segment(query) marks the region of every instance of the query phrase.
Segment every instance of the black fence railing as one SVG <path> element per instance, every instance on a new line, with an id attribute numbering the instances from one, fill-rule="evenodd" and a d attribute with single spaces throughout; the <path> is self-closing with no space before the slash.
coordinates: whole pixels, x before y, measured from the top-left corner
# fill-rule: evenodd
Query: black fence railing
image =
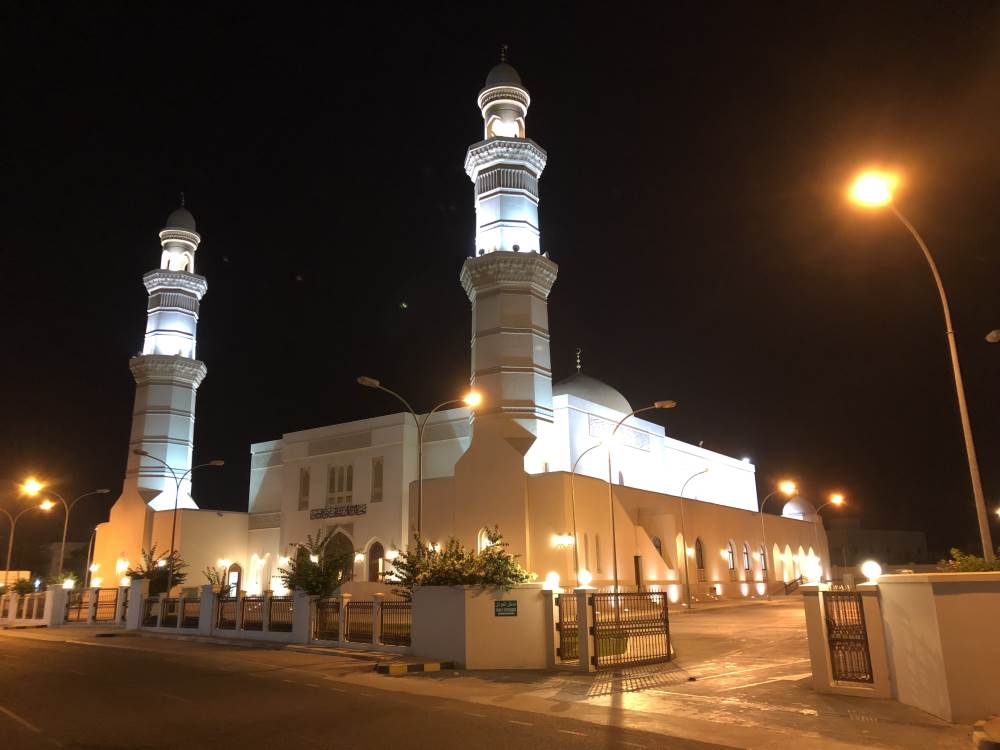
<path id="1" fill-rule="evenodd" d="M 591 595 L 590 600 L 594 615 L 594 663 L 599 669 L 668 661 L 671 657 L 667 596 L 662 593 L 599 593 Z"/>
<path id="2" fill-rule="evenodd" d="M 164 598 L 162 601 L 163 610 L 160 622 L 160 627 L 171 628 L 176 628 L 178 625 L 179 611 L 179 600 L 176 598 Z"/>
<path id="3" fill-rule="evenodd" d="M 235 598 L 220 598 L 218 604 L 218 613 L 216 625 L 219 630 L 233 630 L 236 628 L 237 610 L 236 611 L 237 601 Z"/>
<path id="4" fill-rule="evenodd" d="M 372 612 L 373 603 L 369 601 L 352 602 L 347 603 L 346 610 L 346 640 L 351 642 L 364 643 L 371 643 L 373 631 Z"/>
<path id="5" fill-rule="evenodd" d="M 412 606 L 410 602 L 397 601 L 387 602 L 383 601 L 380 608 L 380 642 L 388 645 L 411 646 L 412 613 Z"/>
<path id="6" fill-rule="evenodd" d="M 861 597 L 859 593 L 851 591 L 827 591 L 822 594 L 833 680 L 837 681 L 857 683 L 873 683 L 871 660 Z"/>
<path id="7" fill-rule="evenodd" d="M 201 598 L 185 598 L 183 602 L 183 610 L 181 614 L 181 627 L 186 628 L 198 628 L 200 623 L 200 618 Z"/>
<path id="8" fill-rule="evenodd" d="M 142 627 L 155 627 L 158 622 L 160 610 L 160 601 L 158 597 L 151 597 L 144 600 L 143 605 L 141 623 Z"/>
<path id="9" fill-rule="evenodd" d="M 3 595 L 5 596 L 0 597 L 0 619 L 9 619 L 10 604 L 12 597 L 7 595 Z"/>
<path id="10" fill-rule="evenodd" d="M 291 632 L 293 628 L 293 597 L 289 596 L 283 596 L 279 597 L 271 597 L 270 601 L 269 618 L 269 630 L 273 632 Z"/>
<path id="11" fill-rule="evenodd" d="M 97 598 L 94 618 L 95 622 L 113 622 L 116 615 L 119 591 L 116 587 L 115 588 L 99 589 L 97 592 Z"/>
<path id="12" fill-rule="evenodd" d="M 312 638 L 316 640 L 326 640 L 335 641 L 339 640 L 339 632 L 341 605 L 340 599 L 324 599 L 316 602 L 315 611 L 312 627 Z"/>
<path id="13" fill-rule="evenodd" d="M 88 616 L 90 601 L 90 590 L 87 589 L 79 591 L 69 591 L 67 599 L 66 612 L 66 622 L 85 622 Z"/>
<path id="14" fill-rule="evenodd" d="M 559 638 L 559 644 L 557 648 L 557 654 L 561 661 L 575 661 L 579 659 L 579 628 L 577 608 L 577 597 L 575 593 L 560 594 L 556 599 L 558 615 L 558 620 L 556 626 Z"/>
<path id="15" fill-rule="evenodd" d="M 251 631 L 259 631 L 263 630 L 263 598 L 255 596 L 247 596 L 241 598 L 242 606 L 242 614 L 241 629 Z"/>

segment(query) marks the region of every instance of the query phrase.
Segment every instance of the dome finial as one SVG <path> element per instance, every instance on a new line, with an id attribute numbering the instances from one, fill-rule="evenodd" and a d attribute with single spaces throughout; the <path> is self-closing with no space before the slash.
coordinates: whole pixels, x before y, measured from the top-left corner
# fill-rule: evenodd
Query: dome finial
<path id="1" fill-rule="evenodd" d="M 182 190 L 180 193 L 180 207 L 184 208 L 185 206 L 185 194 Z"/>
<path id="2" fill-rule="evenodd" d="M 576 350 L 576 365 L 577 373 L 581 373 L 582 360 L 581 356 L 582 352 L 581 348 L 577 347 Z"/>
<path id="3" fill-rule="evenodd" d="M 508 44 L 502 44 L 500 50 L 500 63 L 507 63 Z"/>

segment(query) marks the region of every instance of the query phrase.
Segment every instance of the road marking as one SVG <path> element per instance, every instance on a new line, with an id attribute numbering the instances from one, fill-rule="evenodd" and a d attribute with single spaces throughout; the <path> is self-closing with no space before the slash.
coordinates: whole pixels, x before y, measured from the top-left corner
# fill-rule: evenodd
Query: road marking
<path id="1" fill-rule="evenodd" d="M 630 747 L 645 748 L 646 746 L 642 744 L 626 741 L 622 740 L 621 743 L 622 744 Z"/>
<path id="2" fill-rule="evenodd" d="M 329 686 L 327 686 L 329 690 L 336 691 L 334 692 L 344 693 L 349 692 L 345 689 Z"/>
<path id="3" fill-rule="evenodd" d="M 583 737 L 587 736 L 585 733 L 569 730 L 560 729 L 559 732 L 562 733 Z"/>
<path id="4" fill-rule="evenodd" d="M 42 730 L 36 726 L 19 716 L 12 711 L 0 705 L 0 713 L 2 713 L 29 730 L 39 734 L 41 734 Z"/>
<path id="5" fill-rule="evenodd" d="M 465 712 L 464 711 L 465 715 L 474 717 L 479 718 L 487 718 L 487 715 L 476 713 L 469 712 Z"/>
<path id="6" fill-rule="evenodd" d="M 780 668 L 810 661 L 808 658 L 804 658 L 776 664 L 767 664 L 749 668 L 718 673 L 705 676 L 699 676 L 698 680 L 702 682 L 748 672 L 759 671 L 763 669 L 770 669 L 772 670 Z"/>
<path id="7" fill-rule="evenodd" d="M 534 726 L 534 724 L 532 723 L 516 720 L 512 720 L 508 719 L 507 721 L 510 723 L 525 726 Z"/>
<path id="8" fill-rule="evenodd" d="M 721 688 L 720 691 L 729 691 L 742 689 L 759 686 L 779 681 L 791 681 L 801 679 L 812 675 L 811 671 L 810 673 L 802 673 L 793 675 L 789 675 L 771 678 L 763 681 L 741 685 L 724 688 Z"/>
<path id="9" fill-rule="evenodd" d="M 160 695 L 165 697 L 184 702 L 194 704 L 192 703 L 196 702 L 190 699 L 179 696 L 174 695 L 169 693 L 161 692 Z"/>

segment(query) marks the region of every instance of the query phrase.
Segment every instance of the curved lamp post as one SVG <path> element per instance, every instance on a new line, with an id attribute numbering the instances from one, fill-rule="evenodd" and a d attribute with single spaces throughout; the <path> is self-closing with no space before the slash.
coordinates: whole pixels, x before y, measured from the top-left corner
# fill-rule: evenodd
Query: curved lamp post
<path id="1" fill-rule="evenodd" d="M 18 520 L 26 513 L 32 510 L 40 510 L 47 511 L 54 507 L 54 503 L 47 500 L 38 505 L 34 505 L 24 509 L 15 515 L 13 515 L 4 508 L 0 508 L 0 512 L 7 516 L 10 526 L 4 583 L 5 591 L 9 586 L 9 579 L 12 556 L 14 537 Z"/>
<path id="2" fill-rule="evenodd" d="M 692 600 L 689 575 L 689 570 L 688 549 L 686 541 L 686 530 L 684 500 L 684 492 L 689 482 L 696 478 L 709 472 L 709 467 L 706 468 L 688 477 L 682 485 L 679 495 L 681 507 L 682 535 L 682 551 L 684 559 L 685 591 L 685 596 L 687 607 L 687 611 L 691 611 L 692 605 Z"/>
<path id="3" fill-rule="evenodd" d="M 86 497 L 99 494 L 110 494 L 110 489 L 100 489 L 81 494 L 68 503 L 60 493 L 30 477 L 21 487 L 26 495 L 33 497 L 43 492 L 56 498 L 64 506 L 64 525 L 62 536 L 58 569 L 59 576 L 63 571 L 65 550 L 70 512 L 78 501 Z"/>
<path id="4" fill-rule="evenodd" d="M 584 451 L 578 456 L 571 469 L 571 500 L 574 548 L 574 561 L 576 581 L 576 586 L 580 588 L 580 576 L 577 524 L 576 519 L 575 484 L 576 469 L 582 458 L 593 449 L 603 446 L 603 442 L 599 442 Z"/>
<path id="5" fill-rule="evenodd" d="M 418 434 L 418 474 L 417 517 L 416 532 L 420 537 L 422 528 L 422 499 L 423 477 L 423 437 L 425 428 L 431 416 L 439 410 L 451 406 L 464 405 L 474 409 L 482 403 L 482 396 L 478 392 L 472 391 L 462 398 L 449 400 L 438 404 L 421 419 L 406 399 L 399 394 L 385 387 L 377 379 L 365 376 L 360 376 L 355 380 L 362 386 L 382 391 L 391 395 L 401 402 L 413 418 Z"/>
<path id="6" fill-rule="evenodd" d="M 612 465 L 612 454 L 611 449 L 615 434 L 626 420 L 637 414 L 656 409 L 670 409 L 676 407 L 677 403 L 673 400 L 656 401 L 653 405 L 634 410 L 622 418 L 615 426 L 607 443 L 608 451 L 608 482 L 609 506 L 611 521 L 614 586 L 614 593 L 619 593 L 619 584 L 616 531 L 616 518 L 614 506 Z"/>
<path id="7" fill-rule="evenodd" d="M 797 492 L 797 487 L 796 483 L 790 480 L 784 480 L 778 483 L 777 489 L 768 494 L 761 503 L 759 513 L 761 525 L 763 553 L 766 557 L 769 553 L 766 541 L 766 535 L 764 521 L 764 508 L 768 500 L 772 497 L 780 493 L 789 498 L 793 497 Z M 770 572 L 770 568 L 767 564 L 766 558 L 764 562 L 763 578 L 765 585 L 765 596 L 769 601 L 770 597 L 770 590 L 768 578 Z"/>
<path id="8" fill-rule="evenodd" d="M 849 197 L 855 204 L 870 208 L 888 208 L 909 232 L 922 252 L 933 276 L 940 298 L 951 360 L 968 464 L 984 557 L 986 561 L 993 561 L 994 555 L 988 517 L 966 400 L 949 304 L 943 283 L 935 261 L 922 237 L 915 227 L 899 210 L 893 202 L 893 194 L 898 184 L 898 177 L 884 172 L 868 171 L 858 176 L 850 188 Z"/>
<path id="9" fill-rule="evenodd" d="M 181 486 L 184 480 L 196 469 L 209 466 L 221 467 L 226 463 L 222 460 L 214 460 L 201 464 L 193 466 L 186 471 L 178 478 L 175 469 L 161 459 L 152 455 L 147 451 L 135 448 L 132 453 L 154 460 L 169 470 L 176 484 L 175 499 L 172 520 L 171 536 L 169 558 L 173 557 L 175 543 L 176 523 Z M 168 560 L 167 595 L 169 596 L 172 587 L 173 569 L 172 560 Z"/>

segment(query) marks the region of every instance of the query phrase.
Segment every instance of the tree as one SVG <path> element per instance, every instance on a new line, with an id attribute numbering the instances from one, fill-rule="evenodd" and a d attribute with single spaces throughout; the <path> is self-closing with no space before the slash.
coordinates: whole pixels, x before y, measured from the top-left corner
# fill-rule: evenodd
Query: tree
<path id="1" fill-rule="evenodd" d="M 353 553 L 349 551 L 338 551 L 331 542 L 335 533 L 331 530 L 325 533 L 320 531 L 315 538 L 307 534 L 307 542 L 299 545 L 295 553 L 289 560 L 288 567 L 279 569 L 279 574 L 285 586 L 290 590 L 300 590 L 310 595 L 328 597 L 346 580 L 348 572 L 353 561 Z"/>
<path id="2" fill-rule="evenodd" d="M 227 579 L 227 568 L 206 567 L 202 572 L 214 592 L 220 593 L 224 591 L 228 588 Z"/>
<path id="3" fill-rule="evenodd" d="M 167 555 L 157 557 L 155 543 L 150 549 L 142 551 L 142 563 L 135 568 L 129 568 L 126 572 L 126 576 L 132 579 L 146 579 L 150 581 L 149 588 L 149 596 L 156 596 L 167 591 L 168 578 L 172 578 L 173 584 L 182 584 L 186 578 L 186 573 L 181 571 L 187 566 L 176 550 Z"/>
<path id="4" fill-rule="evenodd" d="M 27 579 L 21 579 L 13 583 L 12 587 L 12 591 L 17 594 L 22 596 L 34 592 L 35 588 L 31 580 Z"/>
<path id="5" fill-rule="evenodd" d="M 950 551 L 952 560 L 943 560 L 938 563 L 939 570 L 946 572 L 977 572 L 996 571 L 1000 570 L 1000 557 L 989 562 L 982 557 L 977 556 L 973 554 L 965 554 L 959 549 L 953 547 Z"/>
<path id="6" fill-rule="evenodd" d="M 534 575 L 529 573 L 520 566 L 516 556 L 508 553 L 499 528 L 495 527 L 486 534 L 489 544 L 478 552 L 465 549 L 459 540 L 452 536 L 442 548 L 429 545 L 418 534 L 414 534 L 414 544 L 411 550 L 400 554 L 394 562 L 391 578 L 398 586 L 396 593 L 408 600 L 412 598 L 413 591 L 422 586 L 478 586 L 484 589 L 491 588 L 505 591 L 533 579 Z"/>

